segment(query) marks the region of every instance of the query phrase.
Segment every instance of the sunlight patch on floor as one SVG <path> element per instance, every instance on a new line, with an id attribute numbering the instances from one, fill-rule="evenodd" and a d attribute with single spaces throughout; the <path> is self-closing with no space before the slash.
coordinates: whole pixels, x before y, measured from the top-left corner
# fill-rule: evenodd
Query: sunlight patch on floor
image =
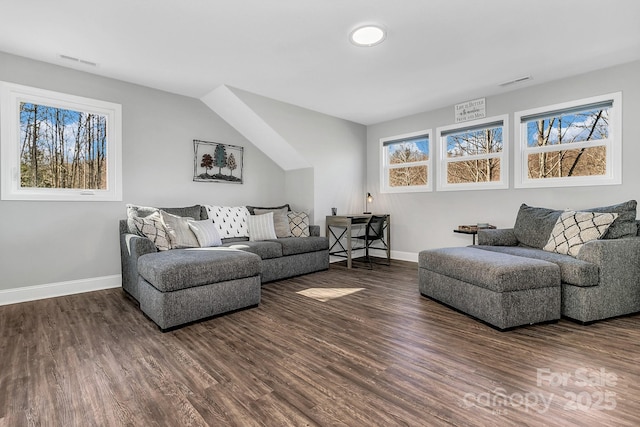
<path id="1" fill-rule="evenodd" d="M 366 288 L 309 288 L 295 293 L 312 298 L 322 302 L 326 302 L 330 300 L 355 293 L 365 289 Z"/>

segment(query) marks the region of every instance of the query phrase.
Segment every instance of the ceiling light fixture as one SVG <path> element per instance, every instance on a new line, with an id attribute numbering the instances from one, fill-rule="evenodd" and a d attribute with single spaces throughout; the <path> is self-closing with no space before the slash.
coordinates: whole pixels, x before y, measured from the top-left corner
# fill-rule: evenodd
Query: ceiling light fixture
<path id="1" fill-rule="evenodd" d="M 378 25 L 366 25 L 357 28 L 351 32 L 349 38 L 352 44 L 361 47 L 371 47 L 382 43 L 386 37 L 386 30 L 382 27 Z"/>

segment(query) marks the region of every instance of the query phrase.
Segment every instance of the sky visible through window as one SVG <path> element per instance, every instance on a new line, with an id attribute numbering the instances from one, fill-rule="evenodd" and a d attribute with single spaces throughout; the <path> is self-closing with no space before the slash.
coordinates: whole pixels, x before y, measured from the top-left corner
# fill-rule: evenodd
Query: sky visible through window
<path id="1" fill-rule="evenodd" d="M 429 158 L 429 138 L 424 136 L 418 138 L 393 142 L 387 145 L 388 154 L 390 159 L 398 158 L 399 153 L 404 152 L 409 152 L 413 154 L 412 156 L 406 158 L 405 162 L 408 161 L 421 161 Z"/>
<path id="2" fill-rule="evenodd" d="M 502 134 L 503 130 L 502 126 L 473 130 L 467 130 L 460 132 L 451 134 L 446 136 L 447 150 L 448 157 L 457 157 L 502 152 Z"/>
<path id="3" fill-rule="evenodd" d="M 540 135 L 548 135 L 544 145 L 552 145 L 605 139 L 609 137 L 609 108 L 604 109 L 591 109 L 569 114 L 558 114 L 552 117 L 541 119 L 542 129 L 539 129 L 539 120 L 532 120 L 527 122 L 527 147 L 533 147 L 539 146 L 541 140 Z"/>

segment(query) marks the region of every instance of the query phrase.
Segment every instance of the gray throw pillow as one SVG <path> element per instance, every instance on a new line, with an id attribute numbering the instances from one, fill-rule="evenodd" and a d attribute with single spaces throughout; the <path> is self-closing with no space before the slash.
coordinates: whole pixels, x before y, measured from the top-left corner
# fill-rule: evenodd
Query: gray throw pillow
<path id="1" fill-rule="evenodd" d="M 254 208 L 254 215 L 263 215 L 273 211 L 273 220 L 275 231 L 277 238 L 291 237 L 291 231 L 289 223 L 288 212 L 288 207 L 283 207 L 275 209 L 270 209 Z"/>
<path id="2" fill-rule="evenodd" d="M 199 247 L 200 246 L 196 236 L 189 226 L 188 220 L 193 220 L 193 218 L 182 217 L 168 213 L 160 209 L 160 213 L 166 229 L 172 249 L 189 248 Z"/>
<path id="3" fill-rule="evenodd" d="M 618 217 L 609 227 L 607 231 L 602 238 L 605 239 L 615 239 L 625 237 L 632 237 L 637 235 L 636 209 L 637 205 L 637 200 L 629 200 L 629 201 L 615 205 L 588 209 L 580 209 L 584 212 L 611 213 L 617 213 Z"/>
<path id="4" fill-rule="evenodd" d="M 187 217 L 196 220 L 207 219 L 201 217 L 201 205 L 193 205 L 193 206 L 173 208 L 159 208 L 159 209 L 176 216 L 183 217 Z"/>
<path id="5" fill-rule="evenodd" d="M 534 248 L 541 249 L 546 245 L 550 235 L 562 211 L 545 208 L 532 207 L 525 204 L 521 204 L 514 227 L 514 234 L 520 243 Z"/>
<path id="6" fill-rule="evenodd" d="M 250 206 L 246 206 L 247 209 L 251 215 L 255 215 L 255 209 L 272 210 L 286 208 L 287 212 L 291 210 L 289 204 L 284 204 L 284 205 L 272 207 L 266 207 Z"/>
<path id="7" fill-rule="evenodd" d="M 514 234 L 520 243 L 535 248 L 541 249 L 545 246 L 557 220 L 564 211 L 545 208 L 533 207 L 522 204 L 518 213 L 514 227 Z M 612 213 L 619 214 L 615 220 L 609 227 L 602 238 L 605 239 L 615 239 L 625 237 L 637 236 L 638 226 L 636 220 L 636 208 L 637 204 L 636 200 L 629 200 L 629 201 L 615 205 L 585 209 L 580 209 L 581 212 Z"/>

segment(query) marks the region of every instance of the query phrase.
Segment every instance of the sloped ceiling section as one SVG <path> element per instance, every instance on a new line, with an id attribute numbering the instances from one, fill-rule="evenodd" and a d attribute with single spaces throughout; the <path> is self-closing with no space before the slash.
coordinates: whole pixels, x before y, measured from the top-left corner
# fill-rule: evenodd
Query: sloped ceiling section
<path id="1" fill-rule="evenodd" d="M 221 85 L 201 98 L 206 105 L 233 127 L 285 171 L 293 170 L 311 167 L 311 165 L 298 151 L 270 126 L 264 120 L 225 85 Z"/>

